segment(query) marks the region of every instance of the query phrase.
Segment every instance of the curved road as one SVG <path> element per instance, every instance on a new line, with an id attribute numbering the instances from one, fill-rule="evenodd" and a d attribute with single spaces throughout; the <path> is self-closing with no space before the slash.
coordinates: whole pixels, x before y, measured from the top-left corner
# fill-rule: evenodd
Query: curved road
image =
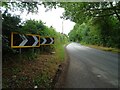
<path id="1" fill-rule="evenodd" d="M 67 74 L 67 76 L 65 84 L 65 88 L 117 88 L 118 86 L 118 54 L 116 54 L 108 52 L 95 49 L 83 46 L 77 43 L 71 43 L 66 47 L 68 54 L 70 58 L 70 62 Z"/>

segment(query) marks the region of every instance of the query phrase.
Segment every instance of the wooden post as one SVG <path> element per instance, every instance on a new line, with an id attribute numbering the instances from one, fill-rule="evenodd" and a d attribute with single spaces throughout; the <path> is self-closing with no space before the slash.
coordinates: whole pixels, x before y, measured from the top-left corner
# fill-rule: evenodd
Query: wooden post
<path id="1" fill-rule="evenodd" d="M 20 47 L 19 51 L 19 55 L 20 61 L 22 58 L 21 52 L 22 53 L 21 48 Z"/>
<path id="2" fill-rule="evenodd" d="M 43 52 L 43 44 L 41 48 L 42 50 L 41 51 Z"/>
<path id="3" fill-rule="evenodd" d="M 21 54 L 21 47 L 19 50 L 19 54 Z"/>
<path id="4" fill-rule="evenodd" d="M 34 51 L 34 46 L 33 49 L 33 54 L 35 50 Z"/>

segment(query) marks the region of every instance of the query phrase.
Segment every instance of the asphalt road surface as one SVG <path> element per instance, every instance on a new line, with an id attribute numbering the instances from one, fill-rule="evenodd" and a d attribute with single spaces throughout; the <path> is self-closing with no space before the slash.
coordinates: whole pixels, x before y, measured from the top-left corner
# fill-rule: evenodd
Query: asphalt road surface
<path id="1" fill-rule="evenodd" d="M 118 58 L 119 60 L 118 56 L 120 55 L 114 53 L 103 51 L 87 47 L 81 45 L 77 43 L 71 43 L 66 47 L 68 54 L 70 58 L 70 62 L 66 78 L 65 84 L 65 88 L 118 88 Z"/>

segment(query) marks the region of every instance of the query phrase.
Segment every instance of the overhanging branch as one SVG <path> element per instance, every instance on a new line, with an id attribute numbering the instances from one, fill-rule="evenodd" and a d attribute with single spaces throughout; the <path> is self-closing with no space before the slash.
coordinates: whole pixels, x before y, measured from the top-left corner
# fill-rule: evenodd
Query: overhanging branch
<path id="1" fill-rule="evenodd" d="M 118 10 L 120 10 L 120 8 L 112 7 L 108 8 L 101 8 L 89 9 L 85 9 L 88 10 L 92 11 L 101 10 L 115 10 L 113 9 Z"/>
<path id="2" fill-rule="evenodd" d="M 104 17 L 114 15 L 116 13 L 112 13 L 110 14 L 102 15 L 96 16 L 92 16 L 95 17 Z"/>

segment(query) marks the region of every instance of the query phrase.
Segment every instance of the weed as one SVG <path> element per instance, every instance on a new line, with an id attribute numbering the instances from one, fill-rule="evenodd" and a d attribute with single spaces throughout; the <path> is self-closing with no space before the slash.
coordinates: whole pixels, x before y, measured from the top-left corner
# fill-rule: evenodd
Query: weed
<path id="1" fill-rule="evenodd" d="M 17 67 L 13 68 L 11 68 L 14 75 L 15 74 L 16 74 L 20 72 L 21 70 L 21 68 Z"/>
<path id="2" fill-rule="evenodd" d="M 18 79 L 21 81 L 25 81 L 28 80 L 28 77 L 26 76 L 22 76 Z"/>
<path id="3" fill-rule="evenodd" d="M 43 73 L 45 74 L 42 74 L 36 77 L 33 81 L 34 85 L 40 87 L 50 88 L 50 79 L 47 73 Z"/>

